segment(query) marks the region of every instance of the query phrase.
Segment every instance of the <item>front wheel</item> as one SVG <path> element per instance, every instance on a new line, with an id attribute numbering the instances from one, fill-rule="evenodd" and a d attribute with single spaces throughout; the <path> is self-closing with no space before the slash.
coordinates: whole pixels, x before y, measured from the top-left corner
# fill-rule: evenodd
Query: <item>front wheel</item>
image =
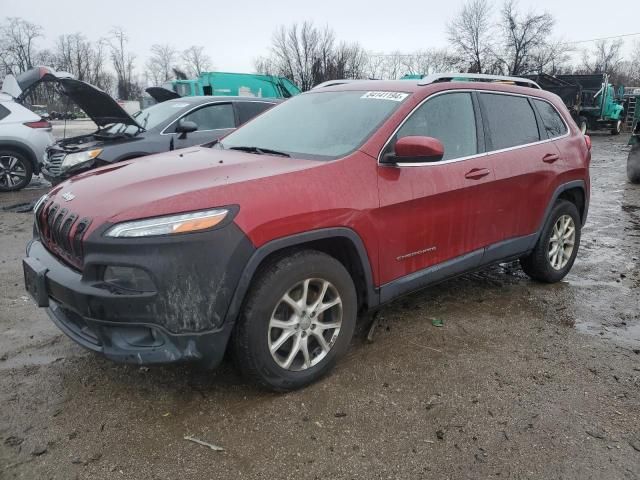
<path id="1" fill-rule="evenodd" d="M 6 192 L 19 190 L 28 185 L 31 180 L 33 173 L 33 166 L 26 156 L 12 150 L 4 150 L 0 149 L 0 191 Z"/>
<path id="2" fill-rule="evenodd" d="M 304 250 L 275 261 L 262 270 L 252 285 L 248 298 L 233 335 L 232 346 L 235 360 L 243 374 L 262 386 L 277 391 L 293 390 L 312 383 L 327 373 L 348 347 L 355 327 L 357 314 L 357 298 L 354 284 L 348 272 L 342 264 L 331 256 L 312 250 Z"/>
<path id="3" fill-rule="evenodd" d="M 533 251 L 527 256 L 520 259 L 521 266 L 526 274 L 536 280 L 547 283 L 555 283 L 565 277 L 572 267 L 578 251 L 581 234 L 581 220 L 576 205 L 566 200 L 558 200 L 554 206 Z"/>
<path id="4" fill-rule="evenodd" d="M 588 121 L 586 117 L 582 116 L 581 115 L 578 119 L 578 125 L 580 130 L 583 135 L 587 133 L 588 127 Z"/>
<path id="5" fill-rule="evenodd" d="M 612 127 L 611 134 L 612 135 L 618 135 L 621 133 L 622 125 L 622 120 L 618 120 L 615 125 L 613 129 Z"/>

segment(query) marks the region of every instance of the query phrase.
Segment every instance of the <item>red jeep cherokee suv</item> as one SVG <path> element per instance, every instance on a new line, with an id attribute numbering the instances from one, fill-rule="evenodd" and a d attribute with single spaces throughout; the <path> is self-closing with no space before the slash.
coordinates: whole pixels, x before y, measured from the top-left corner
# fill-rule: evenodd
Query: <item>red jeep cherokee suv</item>
<path id="1" fill-rule="evenodd" d="M 82 346 L 119 361 L 143 364 L 193 360 L 215 367 L 229 345 L 242 371 L 260 384 L 276 390 L 298 389 L 325 374 L 349 345 L 358 313 L 376 308 L 397 297 L 457 275 L 503 261 L 518 259 L 527 275 L 544 282 L 557 282 L 567 274 L 575 260 L 589 201 L 589 139 L 580 133 L 560 99 L 524 79 L 463 75 L 438 75 L 418 81 L 355 81 L 311 90 L 271 109 L 213 145 L 190 148 L 116 164 L 79 175 L 53 189 L 36 204 L 34 238 L 28 245 L 24 266 L 26 288 L 62 331 Z"/>

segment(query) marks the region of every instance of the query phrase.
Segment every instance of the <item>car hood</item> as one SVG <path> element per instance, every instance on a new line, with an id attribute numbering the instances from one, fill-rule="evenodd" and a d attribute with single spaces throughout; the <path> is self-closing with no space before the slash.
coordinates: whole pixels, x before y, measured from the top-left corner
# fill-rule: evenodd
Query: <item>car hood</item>
<path id="1" fill-rule="evenodd" d="M 281 192 L 296 172 L 321 165 L 325 162 L 255 154 L 202 147 L 195 147 L 139 158 L 92 170 L 76 176 L 54 188 L 49 195 L 58 203 L 81 217 L 85 216 L 93 219 L 92 229 L 106 222 L 110 223 L 217 207 L 234 204 L 241 204 L 255 189 L 273 188 Z M 264 184 L 259 182 L 266 179 L 270 180 Z M 279 181 L 273 181 L 273 177 L 279 177 Z"/>
<path id="2" fill-rule="evenodd" d="M 99 126 L 104 126 L 114 123 L 122 123 L 140 127 L 135 121 L 110 95 L 98 88 L 88 83 L 75 79 L 68 72 L 57 72 L 48 67 L 36 67 L 16 76 L 8 75 L 3 82 L 2 91 L 14 97 L 17 101 L 22 102 L 33 88 L 43 82 L 50 82 L 59 84 L 63 94 L 75 103 Z"/>
<path id="3" fill-rule="evenodd" d="M 140 127 L 136 122 L 110 95 L 98 88 L 80 80 L 68 79 L 55 79 L 61 86 L 65 94 L 74 102 L 99 126 L 104 126 L 114 123 L 121 123 Z"/>
<path id="4" fill-rule="evenodd" d="M 181 98 L 179 94 L 173 91 L 163 87 L 149 87 L 144 91 L 148 94 L 153 98 L 156 102 L 161 103 L 169 100 Z"/>

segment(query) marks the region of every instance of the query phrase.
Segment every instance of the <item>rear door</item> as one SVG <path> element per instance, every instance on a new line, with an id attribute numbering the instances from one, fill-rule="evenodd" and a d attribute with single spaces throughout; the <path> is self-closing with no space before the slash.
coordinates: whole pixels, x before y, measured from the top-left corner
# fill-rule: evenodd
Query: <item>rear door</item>
<path id="1" fill-rule="evenodd" d="M 547 205 L 549 193 L 557 176 L 560 154 L 554 142 L 548 139 L 541 120 L 534 107 L 533 100 L 525 96 L 492 92 L 492 93 L 479 92 L 478 96 L 482 111 L 485 128 L 487 146 L 492 168 L 495 173 L 495 183 L 492 193 L 496 203 L 496 215 L 493 222 L 503 240 L 514 239 L 533 234 L 538 228 Z"/>
<path id="2" fill-rule="evenodd" d="M 184 139 L 180 139 L 181 134 L 175 135 L 174 145 L 176 149 L 206 143 L 222 137 L 234 129 L 236 124 L 233 106 L 230 102 L 225 103 L 220 103 L 208 104 L 191 111 L 182 117 L 180 121 L 191 121 L 198 125 L 198 130 L 194 132 L 188 133 Z M 169 129 L 167 133 L 175 133 L 175 129 L 178 123 L 177 121 Z"/>
<path id="3" fill-rule="evenodd" d="M 383 284 L 412 273 L 476 250 L 495 240 L 491 222 L 494 213 L 492 189 L 493 173 L 488 159 L 483 154 L 484 144 L 478 111 L 471 92 L 449 92 L 430 97 L 412 113 L 392 138 L 382 154 L 392 153 L 396 139 L 411 135 L 430 136 L 438 139 L 444 144 L 445 154 L 441 161 L 407 166 L 378 166 L 380 209 L 376 212 L 380 243 L 380 279 Z"/>

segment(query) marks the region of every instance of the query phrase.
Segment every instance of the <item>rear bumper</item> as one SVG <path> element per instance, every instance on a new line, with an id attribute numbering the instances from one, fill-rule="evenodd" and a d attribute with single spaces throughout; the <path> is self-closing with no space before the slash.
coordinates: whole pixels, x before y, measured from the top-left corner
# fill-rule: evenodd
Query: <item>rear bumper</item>
<path id="1" fill-rule="evenodd" d="M 26 287 L 39 306 L 45 307 L 50 318 L 63 332 L 80 345 L 116 361 L 143 364 L 197 361 L 209 367 L 217 365 L 223 357 L 234 321 L 226 316 L 231 297 L 235 290 L 244 264 L 255 249 L 235 224 L 230 223 L 221 229 L 171 238 L 137 239 L 133 240 L 105 239 L 99 234 L 85 244 L 85 261 L 82 273 L 73 269 L 54 256 L 39 240 L 32 241 L 27 248 L 27 256 L 23 261 Z M 107 265 L 128 266 L 147 272 L 155 287 L 155 291 L 132 291 L 117 287 L 102 280 L 102 273 Z"/>

